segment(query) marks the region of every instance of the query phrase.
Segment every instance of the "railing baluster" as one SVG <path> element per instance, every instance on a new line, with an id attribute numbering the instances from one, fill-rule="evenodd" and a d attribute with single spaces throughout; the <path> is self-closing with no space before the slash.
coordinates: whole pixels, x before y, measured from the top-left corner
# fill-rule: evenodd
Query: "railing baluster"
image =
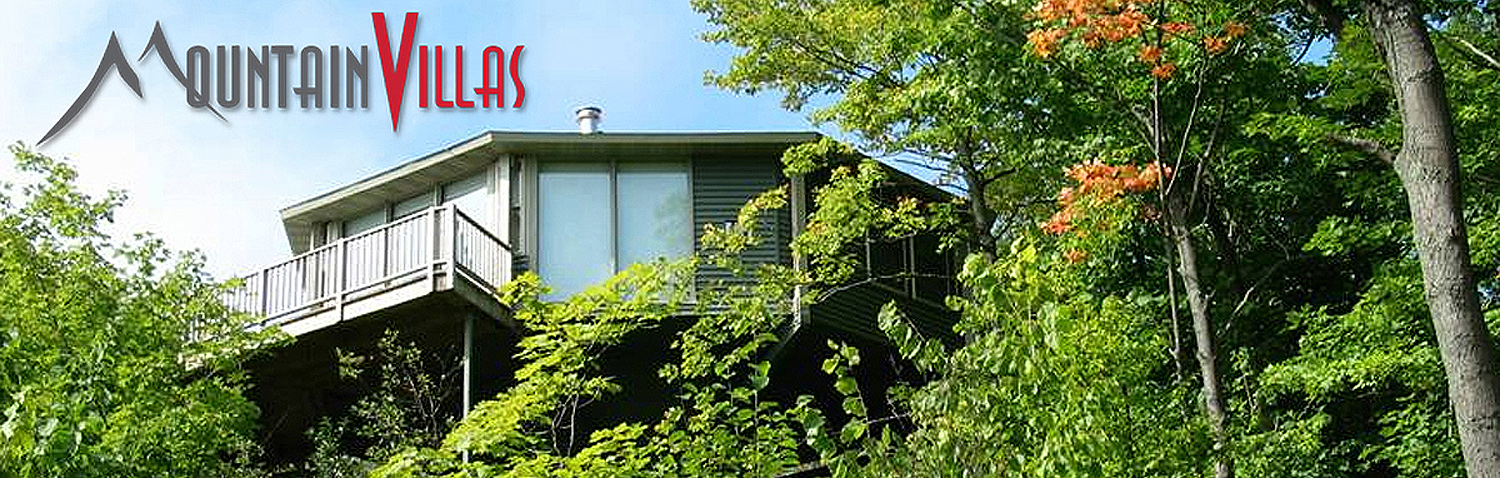
<path id="1" fill-rule="evenodd" d="M 235 309 L 264 316 L 268 323 L 280 323 L 326 307 L 326 300 L 331 299 L 342 317 L 344 305 L 354 297 L 364 297 L 374 286 L 391 287 L 380 283 L 403 277 L 425 279 L 429 287 L 436 290 L 438 274 L 448 274 L 450 281 L 462 274 L 494 288 L 509 279 L 509 246 L 452 204 L 431 207 L 421 214 L 410 216 L 361 234 L 341 239 L 278 264 L 262 269 L 247 277 L 244 287 L 225 295 L 225 301 Z"/>

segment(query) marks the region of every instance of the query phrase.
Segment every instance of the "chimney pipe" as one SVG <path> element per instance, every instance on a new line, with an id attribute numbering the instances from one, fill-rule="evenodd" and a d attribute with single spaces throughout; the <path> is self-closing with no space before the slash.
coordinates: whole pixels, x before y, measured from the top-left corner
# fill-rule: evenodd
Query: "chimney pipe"
<path id="1" fill-rule="evenodd" d="M 575 111 L 575 121 L 577 122 L 580 134 L 586 135 L 600 133 L 599 125 L 602 121 L 603 111 L 601 108 L 592 105 L 579 107 Z"/>

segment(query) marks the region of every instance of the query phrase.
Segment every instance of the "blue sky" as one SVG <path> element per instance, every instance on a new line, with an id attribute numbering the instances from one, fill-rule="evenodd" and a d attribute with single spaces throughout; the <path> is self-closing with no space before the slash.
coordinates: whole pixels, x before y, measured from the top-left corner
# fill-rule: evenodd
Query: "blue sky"
<path id="1" fill-rule="evenodd" d="M 815 130 L 802 114 L 781 110 L 774 94 L 748 98 L 702 85 L 704 70 L 725 68 L 734 50 L 697 40 L 710 27 L 686 2 L 577 0 L 416 3 L 341 1 L 299 5 L 267 2 L 108 2 L 65 0 L 21 3 L 8 8 L 9 25 L 0 36 L 0 141 L 36 143 L 87 85 L 113 31 L 132 62 L 144 48 L 155 22 L 160 22 L 180 63 L 189 46 L 245 45 L 370 45 L 370 108 L 362 110 L 302 110 L 295 105 L 285 110 L 226 109 L 227 122 L 186 105 L 182 88 L 155 57 L 134 64 L 145 98 L 138 98 L 113 74 L 82 113 L 65 131 L 40 148 L 45 154 L 71 157 L 87 190 L 125 189 L 131 196 L 112 231 L 119 235 L 151 230 L 177 249 L 198 248 L 207 254 L 210 270 L 221 276 L 246 272 L 286 258 L 290 254 L 276 213 L 280 208 L 488 130 L 573 131 L 572 108 L 594 103 L 606 109 L 606 131 L 755 130 Z M 522 109 L 422 110 L 415 107 L 415 57 L 399 131 L 391 131 L 371 14 L 385 11 L 396 37 L 405 11 L 420 12 L 416 44 L 466 47 L 466 87 L 479 81 L 478 52 L 487 46 L 525 45 L 521 69 L 527 95 Z"/>

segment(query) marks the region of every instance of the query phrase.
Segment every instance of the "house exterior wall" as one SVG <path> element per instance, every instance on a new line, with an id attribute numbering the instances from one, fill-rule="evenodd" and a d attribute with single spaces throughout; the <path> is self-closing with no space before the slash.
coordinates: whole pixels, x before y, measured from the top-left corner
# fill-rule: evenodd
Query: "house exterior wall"
<path id="1" fill-rule="evenodd" d="M 777 187 L 783 183 L 779 157 L 730 157 L 701 155 L 696 157 L 692 163 L 693 210 L 695 234 L 694 245 L 696 250 L 702 250 L 700 233 L 709 225 L 721 226 L 736 220 L 739 212 L 746 202 L 766 191 Z M 790 263 L 790 212 L 784 207 L 772 218 L 763 218 L 759 226 L 766 240 L 746 250 L 744 256 L 747 264 Z M 698 273 L 697 281 L 702 287 L 722 281 L 728 283 L 739 281 L 727 271 L 711 267 L 703 267 Z"/>

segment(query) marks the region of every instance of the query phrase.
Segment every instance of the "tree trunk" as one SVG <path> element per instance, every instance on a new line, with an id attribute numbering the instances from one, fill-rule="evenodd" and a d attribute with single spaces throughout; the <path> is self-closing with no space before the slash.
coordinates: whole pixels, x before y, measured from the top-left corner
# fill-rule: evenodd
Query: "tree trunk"
<path id="1" fill-rule="evenodd" d="M 985 194 L 985 190 L 989 183 L 973 165 L 968 146 L 960 148 L 960 153 L 963 163 L 959 165 L 962 177 L 969 188 L 969 210 L 971 222 L 971 232 L 974 242 L 985 256 L 992 258 L 996 250 L 996 240 L 992 231 L 995 221 L 995 213 L 988 203 Z"/>
<path id="2" fill-rule="evenodd" d="M 1234 476 L 1232 459 L 1228 455 L 1227 445 L 1228 435 L 1226 428 L 1227 412 L 1222 395 L 1220 375 L 1217 369 L 1213 325 L 1208 312 L 1209 306 L 1208 299 L 1201 284 L 1196 263 L 1196 252 L 1187 222 L 1186 188 L 1182 184 L 1166 192 L 1167 206 L 1167 218 L 1170 229 L 1171 240 L 1175 243 L 1180 274 L 1184 286 L 1183 291 L 1189 305 L 1195 339 L 1195 353 L 1200 369 L 1205 406 L 1214 437 L 1216 453 L 1215 478 L 1230 478 Z"/>
<path id="3" fill-rule="evenodd" d="M 1413 0 L 1365 0 L 1360 5 L 1371 35 L 1383 55 L 1401 115 L 1403 144 L 1393 163 L 1406 192 L 1414 229 L 1414 237 L 1422 268 L 1425 293 L 1446 374 L 1449 398 L 1454 411 L 1468 478 L 1500 478 L 1500 379 L 1497 375 L 1495 349 L 1479 309 L 1476 285 L 1472 274 L 1462 209 L 1459 174 L 1449 107 L 1445 91 L 1445 81 L 1418 6 Z"/>

